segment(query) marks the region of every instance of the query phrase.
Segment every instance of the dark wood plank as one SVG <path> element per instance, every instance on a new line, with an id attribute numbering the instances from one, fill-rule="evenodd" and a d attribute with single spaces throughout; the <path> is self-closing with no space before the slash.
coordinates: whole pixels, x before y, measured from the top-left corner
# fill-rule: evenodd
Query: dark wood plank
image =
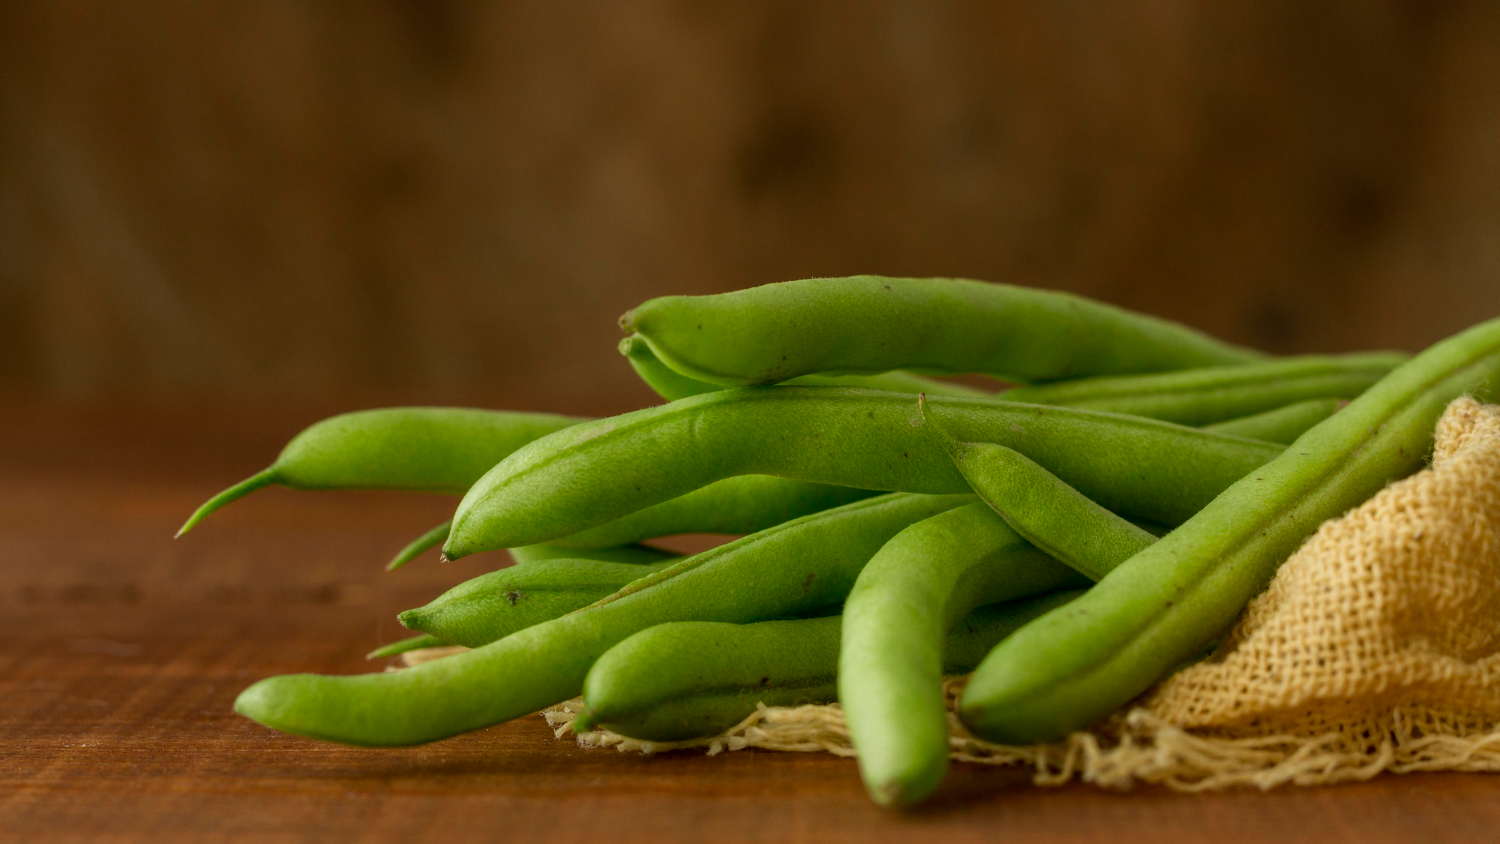
<path id="1" fill-rule="evenodd" d="M 664 841 L 972 841 L 1006 839 L 1070 842 L 1212 839 L 1218 841 L 1468 841 L 1489 839 L 1500 820 L 1500 779 L 1468 774 L 1391 777 L 1351 786 L 1189 796 L 1150 787 L 1123 794 L 1084 787 L 1033 789 L 1023 771 L 959 767 L 930 806 L 905 816 L 883 812 L 864 799 L 852 762 L 822 755 L 745 752 L 710 758 L 690 752 L 643 759 L 554 739 L 538 716 L 429 746 L 395 750 L 353 749 L 282 736 L 233 715 L 232 697 L 252 680 L 281 671 L 369 671 L 362 653 L 401 634 L 394 613 L 498 562 L 493 557 L 443 565 L 427 558 L 393 575 L 379 570 L 386 555 L 447 512 L 444 499 L 377 494 L 261 493 L 220 514 L 182 541 L 169 538 L 184 515 L 214 489 L 265 462 L 311 410 L 256 412 L 231 405 L 76 407 L 11 398 L 0 412 L 0 637 L 0 832 L 6 839 L 323 840 L 336 836 L 363 840 Z"/>

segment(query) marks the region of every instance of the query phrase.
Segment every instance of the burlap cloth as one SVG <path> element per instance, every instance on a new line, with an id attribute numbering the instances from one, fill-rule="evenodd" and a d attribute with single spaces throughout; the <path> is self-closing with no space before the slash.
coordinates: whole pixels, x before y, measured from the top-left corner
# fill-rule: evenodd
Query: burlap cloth
<path id="1" fill-rule="evenodd" d="M 955 761 L 1033 765 L 1037 784 L 1062 784 L 1074 778 L 1116 788 L 1144 781 L 1191 791 L 1242 785 L 1319 784 L 1370 778 L 1383 771 L 1500 770 L 1500 408 L 1463 398 L 1453 402 L 1437 425 L 1433 466 L 1386 488 L 1354 511 L 1326 523 L 1284 564 L 1266 592 L 1254 600 L 1214 656 L 1165 680 L 1125 711 L 1060 743 L 1003 747 L 970 736 L 951 710 L 964 678 L 948 680 L 950 744 Z M 838 704 L 762 708 L 728 731 L 710 739 L 670 744 L 642 742 L 602 730 L 580 734 L 581 744 L 648 753 L 687 747 L 705 748 L 710 754 L 749 747 L 853 755 Z M 560 737 L 568 731 L 581 703 L 572 700 L 544 713 Z"/>

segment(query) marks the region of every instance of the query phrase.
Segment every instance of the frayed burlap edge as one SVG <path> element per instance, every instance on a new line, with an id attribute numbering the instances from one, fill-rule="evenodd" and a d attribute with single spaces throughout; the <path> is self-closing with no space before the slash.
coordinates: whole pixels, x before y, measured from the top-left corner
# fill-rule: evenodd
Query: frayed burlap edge
<path id="1" fill-rule="evenodd" d="M 1157 784 L 1188 793 L 1248 786 L 1265 790 L 1286 784 L 1318 785 L 1367 780 L 1383 772 L 1400 773 L 1440 771 L 1500 772 L 1500 725 L 1455 722 L 1451 717 L 1420 707 L 1394 707 L 1386 717 L 1343 725 L 1344 729 L 1315 735 L 1226 736 L 1178 728 L 1144 708 L 1134 707 L 1087 732 L 1077 732 L 1060 742 L 1022 746 L 1000 745 L 972 736 L 959 721 L 954 708 L 966 678 L 958 677 L 946 681 L 950 753 L 954 761 L 993 765 L 1023 765 L 1031 768 L 1037 786 L 1060 786 L 1076 780 L 1121 790 L 1138 783 Z M 855 756 L 838 703 L 792 707 L 758 706 L 756 711 L 720 735 L 678 742 L 650 742 L 601 729 L 575 734 L 580 746 L 646 754 L 698 749 L 710 755 L 753 748 L 781 752 L 824 752 L 843 757 Z M 583 704 L 575 698 L 541 712 L 559 739 L 569 734 Z M 407 667 L 465 651 L 463 647 L 414 650 L 398 658 Z"/>
<path id="2" fill-rule="evenodd" d="M 1446 721 L 1422 709 L 1394 709 L 1387 718 L 1358 725 L 1357 729 L 1310 736 L 1282 735 L 1246 738 L 1207 735 L 1177 728 L 1144 708 L 1133 708 L 1088 732 L 1076 732 L 1063 742 L 1013 747 L 986 742 L 965 731 L 953 709 L 963 678 L 954 678 L 948 682 L 950 755 L 954 761 L 996 765 L 1030 766 L 1036 785 L 1059 786 L 1075 780 L 1120 790 L 1138 783 L 1159 784 L 1187 793 L 1248 786 L 1267 790 L 1284 784 L 1317 785 L 1369 779 L 1383 772 L 1402 773 L 1437 770 L 1500 771 L 1500 729 L 1456 734 L 1439 731 Z M 826 752 L 845 757 L 855 756 L 838 703 L 787 708 L 761 706 L 741 722 L 717 736 L 681 742 L 648 742 L 600 729 L 575 735 L 581 746 L 647 754 L 700 748 L 710 755 L 750 748 L 790 752 Z M 559 739 L 568 734 L 583 705 L 577 698 L 542 712 Z"/>

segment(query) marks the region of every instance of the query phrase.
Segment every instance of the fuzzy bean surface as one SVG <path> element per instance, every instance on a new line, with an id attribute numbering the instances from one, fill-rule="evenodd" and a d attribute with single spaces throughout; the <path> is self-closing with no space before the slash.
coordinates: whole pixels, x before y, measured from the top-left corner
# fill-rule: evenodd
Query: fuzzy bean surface
<path id="1" fill-rule="evenodd" d="M 486 550 L 551 540 L 581 531 L 731 476 L 765 474 L 857 488 L 937 494 L 966 492 L 970 487 L 937 442 L 924 430 L 916 396 L 853 388 L 777 386 L 725 390 L 566 429 L 522 448 L 499 464 L 469 490 L 455 514 L 453 530 L 443 550 L 450 559 Z M 930 412 L 961 440 L 998 442 L 1021 451 L 1103 505 L 1125 515 L 1168 524 L 1182 522 L 1235 480 L 1281 452 L 1281 446 L 1131 416 L 985 399 L 931 397 Z"/>
<path id="2" fill-rule="evenodd" d="M 602 727 L 624 735 L 648 741 L 676 741 L 717 735 L 754 712 L 757 705 L 786 706 L 834 701 L 842 619 L 837 616 L 740 624 L 713 622 L 676 622 L 653 626 L 615 645 L 595 662 L 584 683 L 585 711 L 573 725 L 577 732 Z M 942 673 L 951 675 L 969 672 L 998 642 L 1031 619 L 1082 594 L 1076 590 L 978 608 L 959 622 L 948 634 Z"/>
<path id="3" fill-rule="evenodd" d="M 1110 714 L 1197 653 L 1229 627 L 1248 601 L 1264 588 L 1280 564 L 1325 520 L 1339 516 L 1369 498 L 1389 482 L 1419 470 L 1431 449 L 1434 425 L 1450 400 L 1467 393 L 1488 398 L 1500 380 L 1500 320 L 1491 320 L 1437 344 L 1400 367 L 1334 415 L 1297 439 L 1282 456 L 1243 478 L 1179 528 L 1125 562 L 1079 600 L 1026 626 L 994 651 L 976 671 L 962 699 L 961 717 L 976 734 L 998 741 L 1020 743 L 1056 739 Z"/>
<path id="4" fill-rule="evenodd" d="M 1133 414 L 1197 427 L 1270 410 L 1301 401 L 1315 399 L 1353 399 L 1410 357 L 1404 353 L 1377 352 L 1345 355 L 1292 357 L 1240 366 L 1227 366 L 1151 375 L 1099 377 L 1011 389 L 1000 394 L 1002 399 Z"/>
<path id="5" fill-rule="evenodd" d="M 983 501 L 941 513 L 908 527 L 883 546 L 861 572 L 844 606 L 838 673 L 838 690 L 851 740 L 857 752 L 860 771 L 871 798 L 882 806 L 905 806 L 919 801 L 937 786 L 948 766 L 947 714 L 942 692 L 943 648 L 950 628 L 976 606 L 1087 585 L 1088 581 L 1021 538 Z"/>
<path id="6" fill-rule="evenodd" d="M 970 496 L 925 496 L 896 494 L 869 499 L 792 521 L 712 549 L 637 581 L 597 604 L 525 629 L 480 648 L 398 672 L 340 677 L 302 674 L 268 678 L 246 689 L 236 701 L 236 712 L 284 732 L 359 745 L 384 746 L 427 742 L 518 717 L 577 695 L 592 662 L 613 645 L 642 629 L 669 621 L 703 620 L 743 623 L 792 616 L 843 601 L 860 569 L 888 538 L 915 521 L 975 500 Z"/>
<path id="7" fill-rule="evenodd" d="M 984 373 L 1020 383 L 1097 375 L 1164 371 L 1250 362 L 1264 357 L 1258 353 L 1224 344 L 1183 325 L 1127 311 L 1065 293 L 959 279 L 859 276 L 791 281 L 709 296 L 668 296 L 650 300 L 620 317 L 623 330 L 643 336 L 656 357 L 672 370 L 698 380 L 731 386 L 775 383 L 808 374 L 856 374 L 905 369 L 941 374 Z"/>

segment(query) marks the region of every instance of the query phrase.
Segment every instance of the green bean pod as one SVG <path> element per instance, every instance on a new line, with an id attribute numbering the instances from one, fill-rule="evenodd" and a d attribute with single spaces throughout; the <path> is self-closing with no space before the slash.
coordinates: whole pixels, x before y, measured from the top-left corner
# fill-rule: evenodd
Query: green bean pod
<path id="1" fill-rule="evenodd" d="M 630 542 L 607 546 L 576 548 L 553 543 L 545 543 L 508 549 L 511 556 L 516 563 L 563 558 L 622 563 L 645 563 L 656 562 L 676 556 L 668 552 Z M 448 537 L 452 521 L 447 521 L 426 532 L 403 548 L 387 566 L 387 571 L 394 571 L 431 548 L 440 545 Z M 739 504 L 753 511 L 758 505 L 772 504 L 772 511 L 780 512 L 790 509 L 774 501 L 747 502 L 742 497 L 726 496 L 732 504 Z M 712 520 L 720 514 L 699 507 L 687 508 L 673 508 L 690 520 L 695 516 L 706 516 Z M 655 512 L 658 508 L 649 508 L 640 515 L 659 518 L 663 514 Z M 852 501 L 871 494 L 847 497 Z M 780 523 L 785 517 L 770 524 Z M 638 523 L 647 519 L 634 519 Z M 803 515 L 802 511 L 792 515 Z M 659 534 L 648 534 L 653 538 Z"/>
<path id="2" fill-rule="evenodd" d="M 339 677 L 301 674 L 268 678 L 246 689 L 236 701 L 236 712 L 284 732 L 353 744 L 377 746 L 417 744 L 516 718 L 577 695 L 590 666 L 604 651 L 635 632 L 668 621 L 702 620 L 744 623 L 793 616 L 843 601 L 860 569 L 888 538 L 913 522 L 975 500 L 970 496 L 918 496 L 896 494 L 869 499 L 802 518 L 722 545 L 639 580 L 597 604 L 517 632 L 481 648 L 399 672 Z"/>
<path id="3" fill-rule="evenodd" d="M 1021 539 L 1092 581 L 1097 581 L 1127 559 L 1157 541 L 1157 536 L 1100 506 L 1021 453 L 997 444 L 956 441 L 929 412 L 924 402 L 923 414 L 932 430 L 981 501 Z M 874 577 L 873 564 L 860 577 Z"/>
<path id="4" fill-rule="evenodd" d="M 691 533 L 743 535 L 753 533 L 801 516 L 871 497 L 879 492 L 802 481 L 766 475 L 743 475 L 719 480 L 685 494 L 619 517 L 596 527 L 550 540 L 550 544 L 561 547 L 587 549 L 619 546 L 655 538 Z"/>
<path id="5" fill-rule="evenodd" d="M 194 513 L 177 533 L 180 537 L 212 512 L 262 487 L 278 485 L 300 490 L 385 489 L 461 494 L 505 456 L 537 438 L 586 420 L 554 414 L 430 407 L 411 407 L 370 410 L 342 414 L 317 422 L 293 438 L 270 467 L 214 496 Z"/>
<path id="6" fill-rule="evenodd" d="M 453 643 L 428 634 L 421 634 L 382 646 L 370 652 L 366 658 L 370 659 L 391 658 L 411 651 L 429 648 L 451 646 Z"/>
<path id="7" fill-rule="evenodd" d="M 635 544 L 601 548 L 579 549 L 566 547 L 550 543 L 541 543 L 508 549 L 510 555 L 517 565 L 556 560 L 571 560 L 618 564 L 628 564 L 634 566 L 647 565 L 680 559 L 682 555 L 649 546 Z"/>
<path id="8" fill-rule="evenodd" d="M 432 548 L 440 546 L 448 538 L 451 528 L 451 520 L 447 520 L 422 534 L 402 548 L 386 565 L 386 571 L 395 571 Z"/>
<path id="9" fill-rule="evenodd" d="M 910 805 L 926 796 L 938 785 L 948 766 L 948 728 L 942 689 L 943 647 L 950 628 L 976 606 L 1085 585 L 1089 581 L 1027 543 L 982 501 L 942 513 L 908 527 L 883 546 L 861 572 L 845 604 L 838 667 L 838 693 L 867 791 L 876 803 L 886 806 Z"/>
<path id="10" fill-rule="evenodd" d="M 676 563 L 676 558 L 646 563 L 628 563 L 556 558 L 537 560 L 480 575 L 454 587 L 425 606 L 400 613 L 397 618 L 404 627 L 471 648 L 483 646 L 515 632 L 552 619 L 602 600 L 634 581 Z"/>
<path id="11" fill-rule="evenodd" d="M 716 735 L 730 728 L 755 711 L 757 704 L 780 707 L 837 700 L 836 686 L 842 617 L 835 615 L 816 618 L 739 624 L 716 622 L 672 622 L 651 627 L 620 642 L 602 655 L 589 671 L 582 690 L 586 708 L 572 726 L 578 732 L 602 727 L 640 740 L 670 742 Z M 1082 593 L 1062 592 L 975 609 L 949 632 L 944 653 L 944 674 L 961 674 L 970 671 L 996 643 L 1028 621 Z"/>
<path id="12" fill-rule="evenodd" d="M 1312 427 L 1335 413 L 1344 402 L 1338 399 L 1314 399 L 1288 405 L 1261 413 L 1204 426 L 1204 430 L 1288 445 Z"/>
<path id="13" fill-rule="evenodd" d="M 900 371 L 893 371 L 874 375 L 825 376 L 809 375 L 792 379 L 785 383 L 809 386 L 851 386 L 911 393 L 924 393 L 932 395 L 985 396 L 994 393 L 957 383 L 924 377 Z M 638 335 L 632 335 L 621 340 L 619 349 L 642 380 L 663 398 L 669 401 L 723 389 L 725 385 L 696 380 L 676 372 L 659 361 L 651 351 L 648 343 Z"/>
<path id="14" fill-rule="evenodd" d="M 1307 399 L 1353 399 L 1410 357 L 1404 353 L 1376 352 L 1345 355 L 1292 357 L 1241 366 L 1227 366 L 1161 374 L 1091 378 L 1018 388 L 1000 393 L 1000 399 L 1022 401 L 1138 415 L 1195 427 L 1262 412 Z"/>
<path id="15" fill-rule="evenodd" d="M 970 488 L 940 445 L 925 432 L 915 396 L 854 388 L 778 386 L 719 391 L 566 429 L 516 451 L 472 487 L 459 506 L 444 551 L 450 559 L 490 549 L 548 541 L 581 531 L 731 476 L 761 473 L 850 487 L 936 494 L 965 492 Z M 934 415 L 961 440 L 1003 443 L 1029 456 L 1106 507 L 1126 515 L 1173 525 L 1186 519 L 1236 479 L 1280 453 L 1283 447 L 1130 416 L 985 399 L 934 397 L 928 400 Z"/>
<path id="16" fill-rule="evenodd" d="M 999 646 L 976 671 L 962 701 L 961 717 L 976 734 L 1005 743 L 1056 739 L 1093 723 L 1131 700 L 1227 630 L 1248 601 L 1264 588 L 1280 564 L 1323 522 L 1358 506 L 1388 483 L 1420 468 L 1432 446 L 1434 425 L 1450 400 L 1469 392 L 1489 397 L 1500 378 L 1500 321 L 1494 319 L 1435 345 L 1400 367 L 1334 415 L 1302 435 L 1280 457 L 1243 478 L 1179 528 L 1128 560 L 1072 605 L 1039 618 Z"/>
<path id="17" fill-rule="evenodd" d="M 938 374 L 985 373 L 1011 381 L 1029 382 L 1098 375 L 1165 371 L 1252 362 L 1263 355 L 1227 345 L 1179 324 L 1131 312 L 1064 293 L 958 279 L 858 277 L 792 281 L 710 296 L 671 296 L 651 299 L 620 317 L 623 330 L 641 335 L 655 356 L 674 371 L 694 379 L 728 386 L 770 384 L 809 374 L 861 374 L 906 369 Z"/>

